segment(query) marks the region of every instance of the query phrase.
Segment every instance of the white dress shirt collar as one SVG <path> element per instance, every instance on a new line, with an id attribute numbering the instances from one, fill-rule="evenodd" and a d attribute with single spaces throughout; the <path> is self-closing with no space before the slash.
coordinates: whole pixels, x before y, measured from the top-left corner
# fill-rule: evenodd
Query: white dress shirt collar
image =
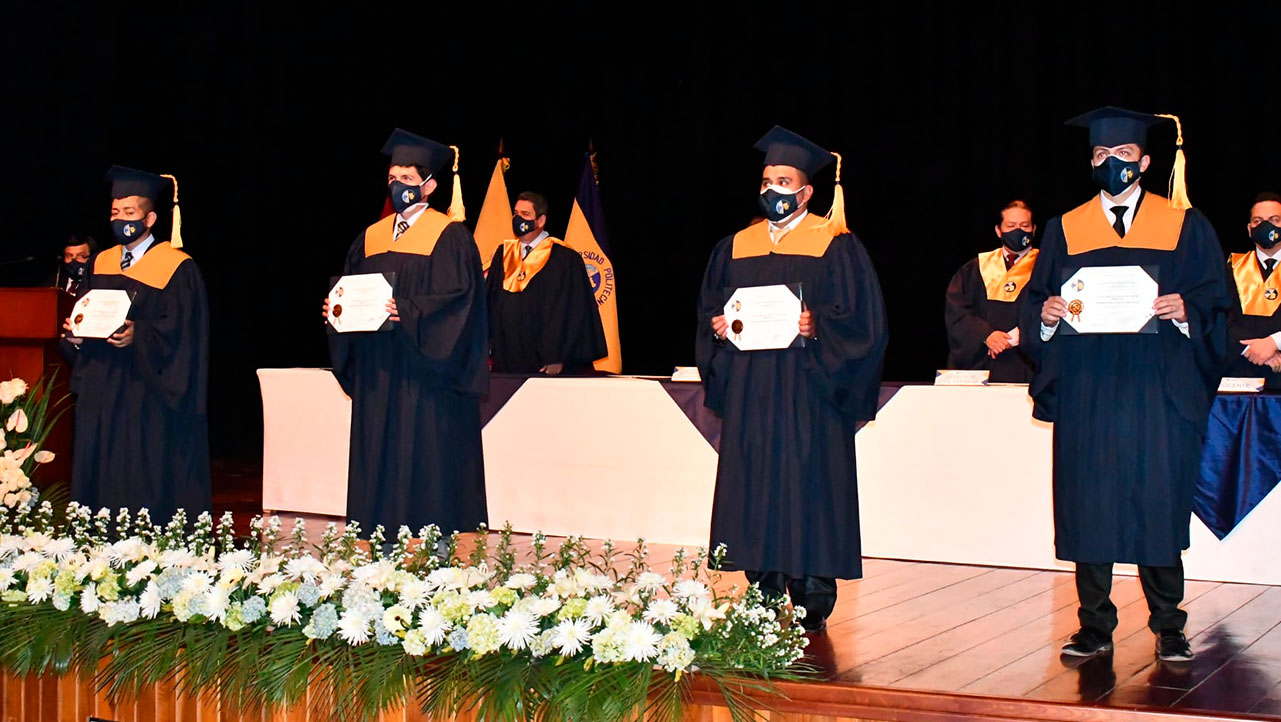
<path id="1" fill-rule="evenodd" d="M 795 228 L 804 217 L 808 215 L 808 209 L 805 208 L 800 211 L 789 221 L 783 224 L 777 224 L 771 221 L 767 223 L 772 243 L 776 244 L 779 243 L 783 235 Z"/>
<path id="2" fill-rule="evenodd" d="M 1124 206 L 1126 210 L 1122 217 L 1124 226 L 1127 232 L 1131 229 L 1139 201 L 1144 191 L 1136 180 L 1133 190 L 1125 200 L 1119 202 L 1108 199 L 1101 190 L 1100 195 L 1100 201 L 1104 210 L 1104 214 L 1110 225 L 1114 222 L 1116 217 L 1111 208 L 1118 206 Z"/>
<path id="3" fill-rule="evenodd" d="M 521 242 L 522 250 L 522 260 L 531 251 L 540 245 L 543 241 L 549 237 L 549 232 L 543 231 L 530 242 L 528 243 Z"/>

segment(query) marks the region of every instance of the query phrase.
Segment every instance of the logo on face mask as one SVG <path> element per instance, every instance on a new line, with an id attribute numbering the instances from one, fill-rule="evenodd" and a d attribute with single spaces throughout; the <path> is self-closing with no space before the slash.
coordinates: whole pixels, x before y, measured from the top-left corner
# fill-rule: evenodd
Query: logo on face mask
<path id="1" fill-rule="evenodd" d="M 791 206 L 789 202 L 785 200 L 779 200 L 776 204 L 775 209 L 776 213 L 783 214 L 790 212 Z"/>
<path id="2" fill-rule="evenodd" d="M 1133 171 L 1129 168 L 1125 168 L 1120 172 L 1120 176 L 1123 182 L 1129 183 L 1133 179 L 1134 175 Z"/>
<path id="3" fill-rule="evenodd" d="M 1268 240 L 1272 242 L 1276 242 L 1281 235 L 1277 230 L 1271 230 L 1267 235 Z"/>
<path id="4" fill-rule="evenodd" d="M 128 237 L 133 237 L 136 233 L 136 227 L 131 224 L 124 226 L 124 234 Z"/>
<path id="5" fill-rule="evenodd" d="M 406 190 L 401 194 L 401 198 L 404 203 L 411 204 L 415 201 L 415 196 L 412 190 Z"/>

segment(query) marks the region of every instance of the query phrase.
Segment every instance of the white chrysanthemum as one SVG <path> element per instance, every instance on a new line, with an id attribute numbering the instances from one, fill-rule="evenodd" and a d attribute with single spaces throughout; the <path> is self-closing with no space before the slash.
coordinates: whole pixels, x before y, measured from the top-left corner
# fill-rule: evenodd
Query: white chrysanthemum
<path id="1" fill-rule="evenodd" d="M 612 589 L 614 585 L 614 580 L 610 577 L 606 575 L 593 573 L 579 567 L 575 572 L 579 586 L 584 589 L 590 592 L 595 591 L 601 591 Z"/>
<path id="2" fill-rule="evenodd" d="M 230 604 L 230 598 L 231 590 L 225 587 L 217 586 L 213 586 L 205 592 L 205 602 L 206 616 L 211 619 L 221 622 L 225 620 Z"/>
<path id="3" fill-rule="evenodd" d="M 639 575 L 636 581 L 636 587 L 644 591 L 651 592 L 658 590 L 666 583 L 666 579 L 660 574 L 648 571 Z"/>
<path id="4" fill-rule="evenodd" d="M 7 590 L 16 582 L 16 576 L 12 569 L 6 568 L 0 568 L 0 592 Z"/>
<path id="5" fill-rule="evenodd" d="M 88 615 L 93 615 L 99 610 L 99 601 L 95 584 L 91 583 L 82 589 L 80 599 L 80 607 L 81 611 Z"/>
<path id="6" fill-rule="evenodd" d="M 96 552 L 76 571 L 77 581 L 83 581 L 86 577 L 96 581 L 102 578 L 110 569 L 110 562 L 106 555 L 100 552 Z"/>
<path id="7" fill-rule="evenodd" d="M 341 574 L 330 572 L 322 576 L 319 586 L 319 596 L 323 599 L 328 598 L 335 594 L 343 588 L 346 583 L 346 581 Z"/>
<path id="8" fill-rule="evenodd" d="M 652 623 L 668 623 L 681 611 L 676 603 L 669 599 L 657 599 L 650 602 L 643 615 L 644 619 Z"/>
<path id="9" fill-rule="evenodd" d="M 289 592 L 276 598 L 270 605 L 270 615 L 273 622 L 278 625 L 291 626 L 299 622 L 301 608 L 296 594 Z"/>
<path id="10" fill-rule="evenodd" d="M 157 583 L 153 580 L 149 582 L 139 598 L 140 615 L 147 618 L 155 618 L 161 610 L 163 601 Z M 84 606 L 82 598 L 82 608 Z"/>
<path id="11" fill-rule="evenodd" d="M 29 602 L 34 603 L 40 603 L 48 600 L 53 591 L 54 585 L 52 580 L 47 577 L 34 577 L 28 580 L 25 591 Z"/>
<path id="12" fill-rule="evenodd" d="M 615 608 L 613 601 L 608 596 L 598 595 L 588 600 L 583 616 L 593 624 L 598 625 L 602 624 L 607 617 L 614 612 Z"/>
<path id="13" fill-rule="evenodd" d="M 341 639 L 352 645 L 361 645 L 369 641 L 370 635 L 370 621 L 358 611 L 349 609 L 344 612 L 338 623 L 338 633 Z"/>
<path id="14" fill-rule="evenodd" d="M 17 572 L 29 573 L 33 569 L 44 561 L 43 556 L 36 552 L 28 551 L 19 555 L 13 563 L 12 568 Z"/>
<path id="15" fill-rule="evenodd" d="M 149 577 L 157 568 L 156 563 L 150 560 L 145 560 L 126 573 L 126 584 L 131 587 L 136 585 Z"/>
<path id="16" fill-rule="evenodd" d="M 710 595 L 710 591 L 704 583 L 694 580 L 687 579 L 681 581 L 676 584 L 672 592 L 673 597 L 680 599 Z"/>
<path id="17" fill-rule="evenodd" d="M 434 646 L 443 642 L 450 629 L 450 624 L 445 618 L 435 607 L 426 606 L 419 613 L 419 627 L 426 644 Z"/>
<path id="18" fill-rule="evenodd" d="M 194 595 L 201 594 L 213 586 L 213 579 L 205 573 L 201 572 L 189 574 L 183 581 L 181 589 Z"/>
<path id="19" fill-rule="evenodd" d="M 398 604 L 387 608 L 382 617 L 383 624 L 389 632 L 394 633 L 402 631 L 408 628 L 412 623 L 412 611 L 403 606 Z"/>
<path id="20" fill-rule="evenodd" d="M 59 536 L 59 538 L 51 540 L 42 551 L 46 558 L 56 559 L 60 562 L 66 561 L 76 550 L 76 544 L 66 536 Z"/>
<path id="21" fill-rule="evenodd" d="M 489 570 L 486 564 L 483 563 L 478 566 L 469 567 L 464 570 L 466 579 L 466 585 L 472 588 L 479 587 L 487 584 L 494 574 L 493 572 Z"/>
<path id="22" fill-rule="evenodd" d="M 453 567 L 447 567 L 434 570 L 429 574 L 426 581 L 433 591 L 438 590 L 461 589 L 466 586 L 466 574 L 460 569 Z"/>
<path id="23" fill-rule="evenodd" d="M 314 583 L 318 577 L 327 570 L 326 566 L 318 559 L 309 555 L 290 560 L 285 566 L 285 573 L 289 578 Z"/>
<path id="24" fill-rule="evenodd" d="M 580 618 L 563 621 L 555 627 L 552 642 L 563 656 L 572 656 L 577 654 L 592 640 L 591 624 L 588 620 Z"/>
<path id="25" fill-rule="evenodd" d="M 537 583 L 537 579 L 533 574 L 525 573 L 518 573 L 513 575 L 505 582 L 504 586 L 508 588 L 520 591 L 524 591 L 534 587 Z"/>
<path id="26" fill-rule="evenodd" d="M 246 572 L 250 565 L 255 559 L 252 553 L 247 550 L 240 549 L 233 551 L 224 553 L 218 558 L 217 565 L 220 571 L 226 572 L 230 570 L 236 570 L 242 577 Z"/>
<path id="27" fill-rule="evenodd" d="M 513 609 L 504 614 L 498 621 L 498 629 L 499 639 L 502 644 L 513 651 L 525 649 L 538 633 L 539 629 L 534 617 L 528 613 Z"/>
<path id="28" fill-rule="evenodd" d="M 427 603 L 429 595 L 428 585 L 421 579 L 413 578 L 402 582 L 399 586 L 399 603 L 408 610 L 415 610 Z"/>
<path id="29" fill-rule="evenodd" d="M 624 642 L 624 658 L 630 661 L 643 662 L 651 662 L 658 652 L 657 646 L 663 637 L 656 632 L 652 626 L 645 622 L 633 622 L 628 629 Z"/>
<path id="30" fill-rule="evenodd" d="M 467 603 L 475 609 L 486 610 L 496 605 L 496 601 L 491 593 L 487 590 L 475 590 L 470 592 L 466 596 Z"/>

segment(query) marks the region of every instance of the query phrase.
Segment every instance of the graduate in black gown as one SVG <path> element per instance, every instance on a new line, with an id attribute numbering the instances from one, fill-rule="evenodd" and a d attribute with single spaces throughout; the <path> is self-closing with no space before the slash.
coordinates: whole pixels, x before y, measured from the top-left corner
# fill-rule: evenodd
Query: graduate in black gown
<path id="1" fill-rule="evenodd" d="M 945 318 L 949 347 L 947 369 L 989 370 L 989 381 L 1000 383 L 1028 383 L 1032 376 L 1032 362 L 1019 347 L 1018 306 L 1034 267 L 1038 251 L 1031 247 L 1036 228 L 1030 206 L 1022 200 L 1014 200 L 1002 209 L 995 232 L 1002 245 L 996 249 L 979 254 L 961 267 L 949 282 L 945 302 Z"/>
<path id="2" fill-rule="evenodd" d="M 1160 117 L 1107 107 L 1068 122 L 1089 128 L 1093 176 L 1103 193 L 1047 224 L 1021 316 L 1022 345 L 1038 363 L 1030 389 L 1036 418 L 1053 422 L 1053 483 L 1056 555 L 1075 564 L 1081 629 L 1062 650 L 1066 656 L 1087 657 L 1110 652 L 1118 614 L 1110 599 L 1113 562 L 1136 563 L 1150 612 L 1149 627 L 1157 636 L 1157 654 L 1163 661 L 1185 661 L 1193 655 L 1182 631 L 1187 614 L 1179 608 L 1184 587 L 1181 551 L 1188 547 L 1191 509 L 1206 424 L 1225 352 L 1227 295 L 1220 244 L 1208 220 L 1186 202 L 1181 173 L 1175 175 L 1171 202 L 1142 188 L 1139 180 L 1149 164 L 1147 131 Z M 1152 307 L 1151 333 L 1071 334 L 1071 315 L 1087 312 L 1081 299 L 1066 300 L 1060 291 L 1074 268 L 1130 265 L 1153 268 L 1159 291 Z"/>
<path id="3" fill-rule="evenodd" d="M 474 238 L 462 223 L 456 150 L 397 128 L 382 151 L 389 156 L 388 191 L 395 211 L 358 235 L 348 252 L 342 274 L 394 273 L 393 298 L 388 299 L 391 327 L 384 331 L 331 334 L 330 352 L 335 376 L 352 401 L 347 514 L 369 529 L 381 523 L 391 536 L 401 524 L 416 530 L 431 522 L 445 533 L 473 530 L 487 518 L 481 441 L 480 400 L 487 390 L 487 330 L 482 269 Z M 454 158 L 454 200 L 448 216 L 428 207 L 427 199 L 437 186 L 435 175 Z"/>
<path id="4" fill-rule="evenodd" d="M 115 165 L 107 176 L 112 184 L 111 227 L 118 244 L 97 254 L 79 286 L 80 297 L 94 289 L 123 289 L 133 299 L 124 326 L 107 339 L 75 338 L 70 317 L 64 323 L 63 349 L 73 365 L 70 389 L 76 398 L 71 498 L 89 507 L 147 508 L 156 523 L 165 523 L 179 507 L 185 509 L 190 519 L 211 508 L 206 399 L 208 372 L 208 311 L 204 281 L 194 261 L 180 249 L 181 233 L 177 219 L 176 190 L 165 177 Z M 162 242 L 153 235 L 158 208 L 173 194 L 174 220 L 171 242 Z"/>
<path id="5" fill-rule="evenodd" d="M 486 281 L 493 372 L 552 375 L 589 373 L 593 371 L 593 361 L 607 355 L 606 341 L 590 280 L 581 256 L 545 231 L 548 207 L 546 199 L 540 194 L 525 191 L 518 196 L 512 221 L 514 238 L 502 242 L 494 253 Z"/>
<path id="6" fill-rule="evenodd" d="M 1281 390 L 1281 300 L 1281 275 L 1275 268 L 1281 256 L 1281 194 L 1266 192 L 1259 194 L 1251 208 L 1248 230 L 1255 247 L 1251 252 L 1231 254 L 1227 263 L 1233 300 L 1228 310 L 1228 362 L 1223 375 L 1232 377 L 1264 378 L 1266 389 Z"/>
<path id="7" fill-rule="evenodd" d="M 831 162 L 834 154 L 787 130 L 775 126 L 755 147 L 765 152 L 760 201 L 768 218 L 718 242 L 708 263 L 698 303 L 697 361 L 705 388 L 707 406 L 723 419 L 710 537 L 712 544 L 727 543 L 729 562 L 770 595 L 788 595 L 809 613 L 802 623 L 810 631 L 822 630 L 836 602 L 836 579 L 862 577 L 854 435 L 857 422 L 875 417 L 883 359 L 888 337 L 882 296 L 876 273 L 861 242 L 845 226 L 837 160 L 837 190 L 830 219 L 809 212 L 813 176 Z M 723 306 L 739 287 L 800 283 L 805 307 L 797 326 L 806 343 L 782 350 L 739 351 L 728 338 Z"/>

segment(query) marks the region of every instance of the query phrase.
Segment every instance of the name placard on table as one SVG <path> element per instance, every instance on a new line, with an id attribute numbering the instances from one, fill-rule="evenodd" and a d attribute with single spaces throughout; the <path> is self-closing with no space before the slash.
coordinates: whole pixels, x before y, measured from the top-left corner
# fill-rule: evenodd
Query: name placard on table
<path id="1" fill-rule="evenodd" d="M 989 386 L 990 370 L 968 370 L 946 369 L 936 371 L 936 376 L 934 382 L 934 386 L 961 386 L 966 387 Z"/>
<path id="2" fill-rule="evenodd" d="M 1233 377 L 1224 377 L 1221 380 L 1218 390 L 1219 393 L 1259 393 L 1263 391 L 1265 383 L 1265 378 Z"/>

